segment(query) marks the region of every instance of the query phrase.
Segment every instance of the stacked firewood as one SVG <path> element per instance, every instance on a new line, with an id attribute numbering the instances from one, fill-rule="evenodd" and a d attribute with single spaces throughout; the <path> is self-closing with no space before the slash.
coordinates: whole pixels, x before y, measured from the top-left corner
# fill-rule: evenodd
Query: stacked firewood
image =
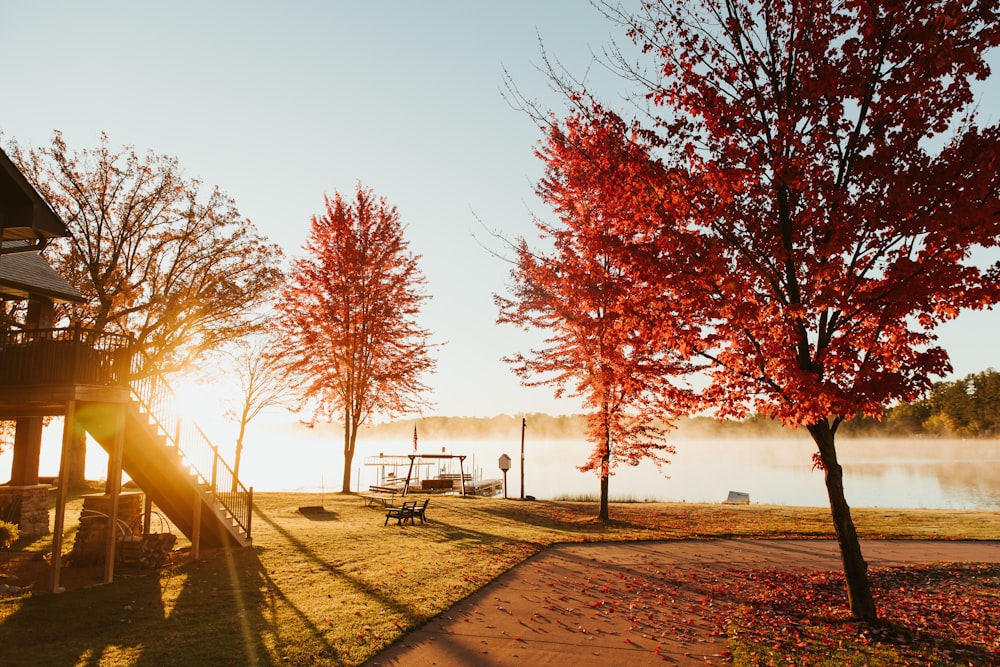
<path id="1" fill-rule="evenodd" d="M 177 538 L 171 533 L 152 533 L 123 538 L 118 545 L 119 552 L 118 556 L 122 563 L 136 564 L 141 568 L 156 568 L 162 566 L 173 549 Z"/>

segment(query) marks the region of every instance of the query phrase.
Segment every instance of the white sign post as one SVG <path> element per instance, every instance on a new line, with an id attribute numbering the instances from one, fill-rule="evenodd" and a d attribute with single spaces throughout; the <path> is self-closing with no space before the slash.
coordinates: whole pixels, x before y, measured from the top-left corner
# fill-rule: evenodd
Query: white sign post
<path id="1" fill-rule="evenodd" d="M 503 473 L 504 483 L 504 498 L 507 499 L 507 473 L 511 466 L 511 459 L 507 454 L 502 454 L 499 458 L 499 467 Z"/>

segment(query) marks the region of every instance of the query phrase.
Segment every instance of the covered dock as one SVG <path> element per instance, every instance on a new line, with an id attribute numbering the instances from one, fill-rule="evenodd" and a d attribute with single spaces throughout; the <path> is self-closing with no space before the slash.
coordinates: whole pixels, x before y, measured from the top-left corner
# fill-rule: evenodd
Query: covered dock
<path id="1" fill-rule="evenodd" d="M 433 492 L 450 492 L 456 489 L 455 482 L 459 482 L 458 487 L 463 496 L 467 494 L 466 482 L 471 481 L 472 475 L 465 472 L 464 463 L 467 456 L 462 454 L 431 453 L 413 453 L 406 455 L 386 455 L 370 456 L 365 459 L 365 466 L 379 468 L 379 485 L 386 487 L 399 487 L 403 496 L 412 491 Z M 458 461 L 458 473 L 452 472 L 452 466 L 446 471 L 440 464 L 445 461 L 451 464 Z"/>
<path id="2" fill-rule="evenodd" d="M 404 484 L 403 491 L 404 496 L 408 493 L 414 468 L 418 459 L 423 463 L 425 459 L 430 461 L 446 459 L 452 461 L 456 459 L 459 461 L 459 473 L 458 478 L 460 481 L 461 495 L 466 496 L 466 476 L 464 470 L 464 462 L 467 455 L 447 454 L 411 454 L 407 455 L 410 461 L 406 479 Z M 439 473 L 437 480 L 448 482 L 448 488 L 454 488 L 454 482 L 452 477 L 446 473 L 443 475 Z M 424 479 L 422 486 L 428 481 L 435 481 Z"/>

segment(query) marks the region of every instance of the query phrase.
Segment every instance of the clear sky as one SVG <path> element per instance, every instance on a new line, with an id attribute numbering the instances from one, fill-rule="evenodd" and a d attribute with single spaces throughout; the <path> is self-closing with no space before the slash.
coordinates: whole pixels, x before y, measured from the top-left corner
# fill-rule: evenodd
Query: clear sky
<path id="1" fill-rule="evenodd" d="M 436 406 L 427 414 L 474 417 L 525 412 L 571 413 L 580 410 L 576 400 L 554 400 L 549 389 L 523 389 L 500 358 L 535 341 L 498 324 L 491 294 L 504 290 L 509 268 L 480 247 L 492 241 L 481 224 L 509 235 L 534 235 L 531 214 L 546 215 L 532 188 L 542 169 L 532 152 L 540 134 L 530 119 L 504 101 L 504 71 L 508 71 L 523 94 L 559 111 L 562 103 L 541 72 L 540 43 L 574 75 L 585 77 L 609 99 L 625 87 L 592 63 L 592 55 L 620 34 L 584 0 L 427 1 L 176 1 L 172 2 L 4 0 L 1 6 L 0 132 L 23 145 L 47 145 L 54 129 L 62 130 L 71 148 L 95 147 L 103 130 L 112 143 L 177 156 L 188 175 L 226 191 L 260 231 L 295 255 L 306 239 L 310 217 L 322 210 L 323 195 L 338 191 L 349 196 L 359 180 L 398 207 L 414 252 L 420 254 L 432 299 L 425 307 L 423 323 L 445 347 L 439 351 L 438 373 L 429 378 Z M 971 313 L 940 330 L 958 376 L 1000 366 L 998 313 Z M 996 118 L 998 77 L 994 76 L 983 109 Z"/>

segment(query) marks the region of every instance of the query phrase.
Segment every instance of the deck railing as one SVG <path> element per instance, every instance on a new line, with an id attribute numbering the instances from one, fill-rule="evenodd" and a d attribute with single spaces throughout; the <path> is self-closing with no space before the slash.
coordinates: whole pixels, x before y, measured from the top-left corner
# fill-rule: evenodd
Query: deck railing
<path id="1" fill-rule="evenodd" d="M 78 326 L 70 328 L 57 328 L 5 331 L 0 334 L 0 385 L 71 384 L 84 384 L 104 386 L 125 386 L 129 378 L 133 345 L 129 337 L 111 333 L 101 333 Z"/>
<path id="2" fill-rule="evenodd" d="M 252 514 L 252 491 L 239 482 L 232 469 L 193 420 L 185 419 L 177 412 L 174 393 L 161 373 L 149 372 L 148 358 L 141 352 L 137 353 L 131 337 L 110 333 L 100 333 L 78 326 L 69 328 L 36 329 L 0 332 L 0 385 L 79 384 L 128 388 L 132 396 L 187 462 L 213 496 L 232 517 L 249 539 Z"/>

